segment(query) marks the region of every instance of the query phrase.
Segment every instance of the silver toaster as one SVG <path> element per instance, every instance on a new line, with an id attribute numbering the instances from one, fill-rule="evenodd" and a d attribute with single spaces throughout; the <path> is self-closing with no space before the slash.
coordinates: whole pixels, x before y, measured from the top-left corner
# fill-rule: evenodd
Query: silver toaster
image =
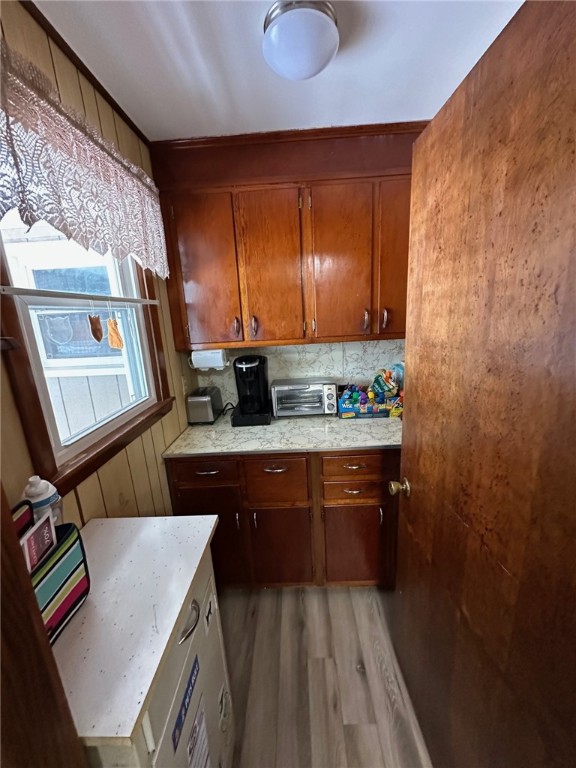
<path id="1" fill-rule="evenodd" d="M 189 424 L 214 423 L 221 414 L 223 410 L 222 396 L 219 388 L 215 386 L 209 386 L 199 388 L 186 398 L 186 402 L 187 420 Z"/>

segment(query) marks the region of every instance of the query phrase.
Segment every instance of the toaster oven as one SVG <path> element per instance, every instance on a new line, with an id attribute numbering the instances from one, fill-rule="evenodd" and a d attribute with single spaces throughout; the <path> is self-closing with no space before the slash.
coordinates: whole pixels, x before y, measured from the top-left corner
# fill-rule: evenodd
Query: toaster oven
<path id="1" fill-rule="evenodd" d="M 294 378 L 273 380 L 271 384 L 271 392 L 272 408 L 274 417 L 323 415 L 327 414 L 336 415 L 337 411 L 337 388 L 336 381 L 324 378 Z"/>

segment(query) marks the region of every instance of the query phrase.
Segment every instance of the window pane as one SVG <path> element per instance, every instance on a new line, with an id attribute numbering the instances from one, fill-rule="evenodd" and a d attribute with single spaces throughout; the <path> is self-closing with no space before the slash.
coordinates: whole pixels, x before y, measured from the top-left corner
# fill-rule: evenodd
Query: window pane
<path id="1" fill-rule="evenodd" d="M 22 288 L 85 294 L 87 298 L 19 297 L 17 306 L 27 341 L 33 371 L 57 462 L 61 463 L 84 450 L 95 440 L 114 429 L 155 399 L 142 306 L 129 301 L 139 295 L 133 262 L 126 258 L 121 264 L 109 254 L 102 256 L 68 240 L 44 222 L 39 222 L 29 229 L 22 224 L 16 210 L 5 215 L 0 227 L 12 284 Z M 111 297 L 110 301 L 90 297 Z"/>
<path id="2" fill-rule="evenodd" d="M 149 390 L 138 328 L 138 308 L 130 307 L 113 310 L 88 310 L 86 306 L 72 301 L 65 306 L 29 305 L 30 319 L 60 440 L 63 445 L 69 444 L 82 435 L 148 398 Z M 102 333 L 102 341 L 97 341 L 92 334 L 89 316 Z M 122 349 L 111 347 L 114 338 L 123 345 Z"/>

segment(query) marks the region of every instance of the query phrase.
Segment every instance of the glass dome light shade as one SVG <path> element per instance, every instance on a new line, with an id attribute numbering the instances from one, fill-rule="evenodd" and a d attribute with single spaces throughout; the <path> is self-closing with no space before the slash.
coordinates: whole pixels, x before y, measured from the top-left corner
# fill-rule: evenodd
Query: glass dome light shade
<path id="1" fill-rule="evenodd" d="M 322 71 L 333 59 L 337 53 L 339 42 L 339 34 L 335 19 L 322 10 L 311 7 L 299 7 L 294 3 L 290 3 L 290 7 L 265 24 L 263 44 L 263 55 L 268 65 L 279 75 L 289 80 L 303 80 L 313 77 Z"/>

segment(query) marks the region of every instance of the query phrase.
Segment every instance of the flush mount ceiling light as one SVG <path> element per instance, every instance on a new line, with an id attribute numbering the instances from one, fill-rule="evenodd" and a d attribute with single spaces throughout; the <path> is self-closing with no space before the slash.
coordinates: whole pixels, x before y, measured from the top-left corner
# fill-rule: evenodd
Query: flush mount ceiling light
<path id="1" fill-rule="evenodd" d="M 286 79 L 297 80 L 310 79 L 325 69 L 337 53 L 339 42 L 336 14 L 333 6 L 330 2 L 297 0 L 281 0 L 272 5 L 267 14 L 264 23 L 263 55 L 268 65 L 278 74 Z"/>

